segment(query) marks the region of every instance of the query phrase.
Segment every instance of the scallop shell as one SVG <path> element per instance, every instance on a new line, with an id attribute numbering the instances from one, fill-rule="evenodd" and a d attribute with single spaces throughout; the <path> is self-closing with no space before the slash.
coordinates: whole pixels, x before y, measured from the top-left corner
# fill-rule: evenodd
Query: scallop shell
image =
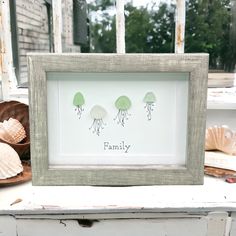
<path id="1" fill-rule="evenodd" d="M 229 127 L 225 126 L 213 126 L 215 127 L 211 127 L 207 128 L 206 132 L 205 145 L 205 150 L 218 150 L 226 153 L 230 155 L 236 155 L 236 133 L 229 129 Z"/>
<path id="2" fill-rule="evenodd" d="M 11 118 L 17 119 L 23 126 L 26 132 L 26 138 L 21 141 L 20 143 L 14 144 L 10 142 L 8 142 L 0 138 L 0 142 L 9 144 L 18 154 L 22 160 L 26 160 L 30 159 L 30 154 L 29 156 L 30 150 L 30 142 L 29 121 L 29 112 L 28 105 L 21 103 L 17 101 L 3 101 L 5 102 L 0 102 L 0 122 L 2 122 Z"/>
<path id="3" fill-rule="evenodd" d="M 12 118 L 11 117 L 8 121 L 6 120 L 2 123 L 0 123 L 0 138 L 6 141 L 11 143 L 16 144 L 20 142 L 26 137 L 26 133 L 24 128 L 22 124 L 17 120 Z"/>
<path id="4" fill-rule="evenodd" d="M 23 171 L 23 167 L 21 163 L 20 159 L 16 151 L 9 145 L 4 143 L 0 143 L 0 179 L 6 179 L 15 176 Z"/>

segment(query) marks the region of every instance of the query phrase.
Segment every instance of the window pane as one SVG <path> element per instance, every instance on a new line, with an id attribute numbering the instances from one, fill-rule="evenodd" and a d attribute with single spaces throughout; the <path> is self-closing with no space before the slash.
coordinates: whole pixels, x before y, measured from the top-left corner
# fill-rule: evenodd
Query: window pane
<path id="1" fill-rule="evenodd" d="M 79 44 L 77 45 L 83 44 L 87 44 L 88 27 L 87 24 L 87 5 L 85 0 L 73 0 L 73 32 L 74 44 Z"/>
<path id="2" fill-rule="evenodd" d="M 11 21 L 12 32 L 16 33 L 12 35 L 13 37 L 12 43 L 13 51 L 14 65 L 16 74 L 18 81 L 18 85 L 23 86 L 27 86 L 27 80 L 28 82 L 27 73 L 27 59 L 26 54 L 29 52 L 49 52 L 51 44 L 49 34 L 49 25 L 48 9 L 45 4 L 44 0 L 34 1 L 34 5 L 29 1 L 24 2 L 22 1 L 10 1 Z"/>
<path id="3" fill-rule="evenodd" d="M 89 15 L 90 29 L 90 44 L 87 49 L 83 47 L 82 50 L 84 52 L 107 53 L 116 53 L 116 19 L 115 21 L 116 13 L 115 0 L 87 0 L 88 6 Z"/>
<path id="4" fill-rule="evenodd" d="M 236 6 L 235 1 L 225 0 L 197 0 L 188 0 L 186 4 L 186 13 L 185 52 L 191 52 L 189 53 L 198 52 L 206 52 L 210 54 L 210 64 L 209 66 L 210 70 L 224 71 L 229 72 L 233 72 L 235 68 L 236 58 Z"/>
<path id="5" fill-rule="evenodd" d="M 175 38 L 175 13 L 176 1 L 171 0 L 167 1 L 153 1 L 147 0 L 143 1 L 133 0 L 126 0 L 125 11 L 126 40 L 126 53 L 167 53 L 174 52 Z"/>

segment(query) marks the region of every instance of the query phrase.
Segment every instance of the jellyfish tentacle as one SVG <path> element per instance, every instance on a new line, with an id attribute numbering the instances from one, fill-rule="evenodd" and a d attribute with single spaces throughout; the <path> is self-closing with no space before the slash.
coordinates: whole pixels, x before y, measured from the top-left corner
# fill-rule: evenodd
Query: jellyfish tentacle
<path id="1" fill-rule="evenodd" d="M 128 110 L 130 109 L 131 105 L 131 100 L 126 96 L 120 96 L 120 98 L 119 96 L 115 102 L 115 105 L 118 110 L 116 117 L 113 119 L 117 121 L 117 124 L 121 124 L 121 126 L 125 127 L 125 121 L 128 120 L 128 115 L 129 117 Z"/>
<path id="2" fill-rule="evenodd" d="M 99 127 L 99 120 L 96 120 L 96 123 L 95 132 L 99 137 L 100 132 Z"/>
<path id="3" fill-rule="evenodd" d="M 146 107 L 147 116 L 148 120 L 151 120 L 152 118 L 152 111 L 154 111 L 153 106 L 154 108 L 155 104 L 151 102 L 147 103 L 146 104 L 145 109 Z"/>
<path id="4" fill-rule="evenodd" d="M 145 104 L 144 109 L 145 109 L 147 113 L 147 117 L 149 121 L 152 119 L 152 113 L 154 110 L 155 103 L 156 101 L 156 97 L 154 93 L 152 92 L 147 92 L 144 97 L 143 100 L 143 101 Z"/>
<path id="5" fill-rule="evenodd" d="M 106 127 L 106 123 L 101 119 L 100 123 L 101 121 L 101 126 L 103 130 L 105 125 Z"/>
<path id="6" fill-rule="evenodd" d="M 78 117 L 79 115 L 79 119 L 81 118 L 82 114 L 83 110 L 84 111 L 83 107 L 85 103 L 85 100 L 83 94 L 81 92 L 77 92 L 74 96 L 73 100 L 73 104 L 75 107 L 75 112 L 76 110 Z"/>
<path id="7" fill-rule="evenodd" d="M 77 115 L 79 116 L 79 120 L 81 118 L 82 114 L 83 110 L 84 111 L 83 107 L 78 105 L 76 109 L 74 110 L 77 111 Z"/>
<path id="8" fill-rule="evenodd" d="M 117 124 L 121 124 L 124 128 L 125 120 L 124 122 L 125 116 L 125 111 L 120 109 L 119 109 L 117 114 L 114 120 L 117 120 Z"/>
<path id="9" fill-rule="evenodd" d="M 150 104 L 148 104 L 147 109 L 147 116 L 148 120 L 151 120 L 152 117 L 151 110 L 152 112 Z"/>
<path id="10" fill-rule="evenodd" d="M 116 119 L 120 119 L 118 118 L 119 116 L 119 111 L 116 116 L 113 120 L 115 121 Z"/>
<path id="11" fill-rule="evenodd" d="M 99 136 L 101 132 L 102 129 L 104 129 L 104 126 L 105 124 L 102 119 L 94 119 L 94 120 L 90 128 L 88 129 L 92 129 L 92 132 L 97 134 Z"/>
<path id="12" fill-rule="evenodd" d="M 128 110 L 125 110 L 119 109 L 117 114 L 115 118 L 113 119 L 116 120 L 117 120 L 117 124 L 121 124 L 124 128 L 125 124 L 125 120 L 128 120 L 128 117 L 132 115 L 128 113 Z"/>
<path id="13" fill-rule="evenodd" d="M 102 107 L 98 105 L 96 105 L 91 109 L 90 114 L 93 119 L 93 123 L 91 127 L 89 128 L 92 129 L 92 132 L 95 133 L 99 136 L 100 135 L 102 128 L 103 130 L 105 125 L 106 125 L 103 121 L 103 119 L 106 115 L 106 110 Z"/>
<path id="14" fill-rule="evenodd" d="M 92 124 L 90 128 L 88 129 L 90 130 L 94 127 L 96 120 L 94 119 Z"/>

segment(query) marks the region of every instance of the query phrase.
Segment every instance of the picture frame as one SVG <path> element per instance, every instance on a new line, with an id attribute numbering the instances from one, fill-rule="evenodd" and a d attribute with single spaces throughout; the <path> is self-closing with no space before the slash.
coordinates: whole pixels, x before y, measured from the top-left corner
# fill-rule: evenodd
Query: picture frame
<path id="1" fill-rule="evenodd" d="M 84 185 L 113 186 L 203 184 L 204 168 L 204 147 L 206 112 L 208 65 L 208 54 L 42 54 L 30 53 L 28 57 L 29 80 L 30 84 L 29 93 L 30 123 L 31 155 L 33 185 Z"/>

